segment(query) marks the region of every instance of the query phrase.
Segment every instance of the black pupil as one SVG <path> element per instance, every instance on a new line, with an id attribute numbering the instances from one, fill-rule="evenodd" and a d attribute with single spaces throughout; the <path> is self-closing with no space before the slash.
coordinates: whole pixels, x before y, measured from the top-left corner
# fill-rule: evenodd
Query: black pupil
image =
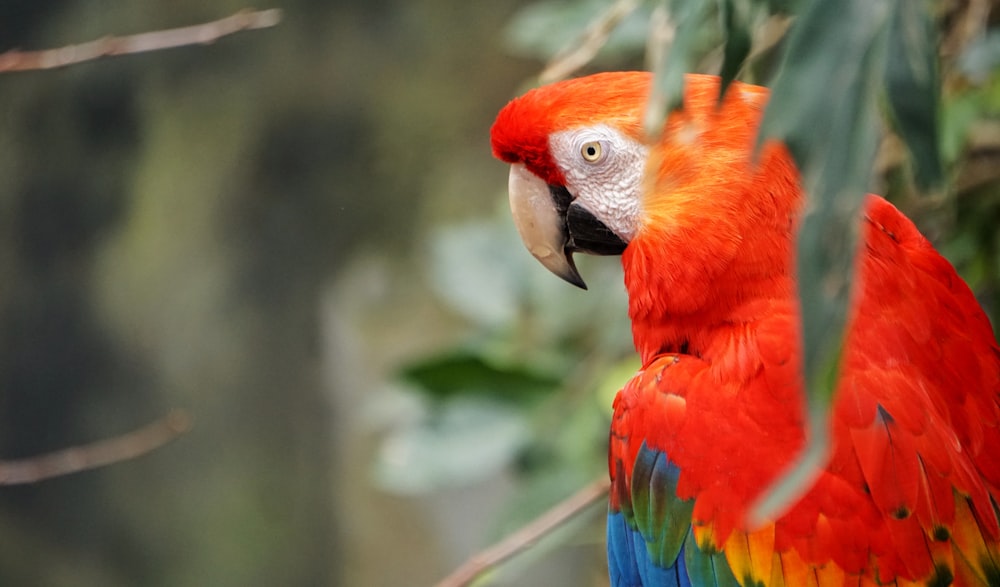
<path id="1" fill-rule="evenodd" d="M 587 147 L 587 152 L 588 156 L 592 157 L 596 156 L 596 148 L 592 145 Z"/>

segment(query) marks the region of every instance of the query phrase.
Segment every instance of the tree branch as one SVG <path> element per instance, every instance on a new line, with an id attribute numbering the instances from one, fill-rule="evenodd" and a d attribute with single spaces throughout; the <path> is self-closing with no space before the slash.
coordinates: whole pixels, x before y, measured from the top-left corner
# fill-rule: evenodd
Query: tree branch
<path id="1" fill-rule="evenodd" d="M 135 458 L 163 446 L 191 428 L 191 416 L 183 410 L 174 409 L 158 420 L 128 433 L 84 445 L 76 446 L 31 458 L 14 460 L 0 460 L 0 485 L 27 484 L 104 466 Z"/>
<path id="2" fill-rule="evenodd" d="M 486 571 L 495 567 L 535 544 L 538 540 L 608 494 L 610 484 L 607 478 L 601 478 L 589 484 L 504 540 L 474 555 L 447 577 L 438 583 L 436 587 L 464 587 L 470 584 L 480 575 Z"/>
<path id="3" fill-rule="evenodd" d="M 604 13 L 594 20 L 576 40 L 553 57 L 539 76 L 540 83 L 545 84 L 560 80 L 565 78 L 591 61 L 606 43 L 609 37 L 619 23 L 640 6 L 638 0 L 616 0 Z"/>
<path id="4" fill-rule="evenodd" d="M 225 18 L 210 22 L 192 26 L 148 32 L 118 37 L 110 36 L 84 43 L 52 49 L 33 51 L 21 51 L 16 49 L 0 54 L 0 73 L 58 68 L 106 57 L 153 51 L 198 44 L 210 44 L 223 37 L 243 31 L 272 27 L 280 22 L 282 13 L 278 8 L 260 11 L 244 10 Z"/>

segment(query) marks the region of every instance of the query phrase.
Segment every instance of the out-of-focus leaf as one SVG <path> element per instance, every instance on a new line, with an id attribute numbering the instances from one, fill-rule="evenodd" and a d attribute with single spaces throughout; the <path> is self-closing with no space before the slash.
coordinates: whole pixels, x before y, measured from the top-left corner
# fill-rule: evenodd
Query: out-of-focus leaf
<path id="1" fill-rule="evenodd" d="M 994 72 L 994 76 L 986 81 L 983 88 L 983 114 L 993 117 L 1000 116 L 1000 69 Z"/>
<path id="2" fill-rule="evenodd" d="M 431 257 L 432 284 L 441 298 L 465 317 L 482 326 L 499 326 L 511 323 L 516 319 L 522 287 L 529 265 L 530 256 L 524 255 L 514 231 L 504 231 L 496 224 L 482 222 L 448 227 L 435 234 L 431 246 Z"/>
<path id="3" fill-rule="evenodd" d="M 507 47 L 514 53 L 547 61 L 574 42 L 608 6 L 608 0 L 586 0 L 573 2 L 563 1 L 542 1 L 529 4 L 516 13 L 504 31 Z M 647 6 L 641 6 L 617 24 L 602 49 L 608 53 L 617 54 L 642 48 L 646 41 L 649 10 Z"/>
<path id="4" fill-rule="evenodd" d="M 921 190 L 938 187 L 945 181 L 938 139 L 938 117 L 940 97 L 940 84 L 937 63 L 937 36 L 926 1 L 917 0 L 898 0 L 892 3 L 892 13 L 889 20 L 886 55 L 885 79 L 889 110 L 897 129 L 913 156 L 914 177 Z"/>
<path id="5" fill-rule="evenodd" d="M 831 373 L 836 373 L 837 359 L 842 341 L 857 232 L 858 215 L 871 175 L 877 139 L 875 113 L 884 61 L 885 33 L 892 0 L 847 0 L 840 2 L 812 0 L 793 27 L 782 69 L 775 84 L 762 127 L 761 140 L 779 138 L 788 146 L 800 170 L 808 201 L 800 226 L 797 249 L 797 278 L 803 318 L 806 381 L 811 436 L 801 461 L 770 489 L 756 509 L 757 517 L 770 517 L 809 487 L 808 477 L 825 457 L 829 408 L 833 390 Z"/>
<path id="6" fill-rule="evenodd" d="M 604 374 L 596 389 L 596 395 L 601 405 L 606 407 L 608 413 L 610 416 L 614 399 L 618 392 L 628 380 L 634 377 L 641 367 L 641 363 L 637 355 L 631 355 L 617 362 L 609 369 Z"/>
<path id="7" fill-rule="evenodd" d="M 976 83 L 983 83 L 986 79 L 995 74 L 1000 66 L 1000 30 L 993 29 L 983 36 L 973 40 L 963 52 L 960 57 L 957 64 L 961 72 Z"/>
<path id="8" fill-rule="evenodd" d="M 767 4 L 769 12 L 772 14 L 791 14 L 797 11 L 802 0 L 763 0 L 763 2 Z"/>
<path id="9" fill-rule="evenodd" d="M 591 21 L 572 43 L 563 47 L 551 60 L 539 76 L 539 81 L 544 84 L 566 78 L 593 60 L 607 44 L 619 25 L 640 7 L 640 0 L 615 0 L 601 15 Z"/>
<path id="10" fill-rule="evenodd" d="M 805 368 L 810 384 L 817 380 L 840 345 L 854 250 L 858 212 L 870 181 L 877 138 L 875 112 L 884 55 L 884 35 L 891 2 L 884 0 L 846 0 L 842 2 L 813 1 L 793 28 L 784 64 L 774 87 L 761 132 L 762 139 L 778 138 L 788 146 L 800 170 L 808 201 L 800 230 L 797 256 L 806 348 Z M 817 401 L 828 402 L 831 389 L 811 389 Z"/>
<path id="11" fill-rule="evenodd" d="M 981 95 L 971 92 L 957 96 L 946 103 L 942 111 L 940 137 L 941 144 L 940 148 L 944 160 L 950 163 L 958 159 L 966 145 L 969 134 L 969 129 L 980 117 L 983 109 Z"/>
<path id="12" fill-rule="evenodd" d="M 610 335 L 620 341 L 623 328 L 627 337 L 626 303 L 619 261 L 615 259 L 584 257 L 578 258 L 578 266 L 585 276 L 595 274 L 590 291 L 582 291 L 556 279 L 527 252 L 519 239 L 508 209 L 504 206 L 494 219 L 470 222 L 441 229 L 434 235 L 431 246 L 431 281 L 436 293 L 451 308 L 478 326 L 507 331 L 520 328 L 527 330 L 516 337 L 521 345 L 527 337 L 534 344 L 554 350 L 565 337 L 579 337 L 585 332 Z"/>
<path id="13" fill-rule="evenodd" d="M 954 266 L 967 266 L 973 263 L 973 262 L 981 252 L 980 242 L 977 242 L 976 235 L 971 232 L 966 232 L 939 247 L 939 252 L 949 260 Z M 967 273 L 963 277 L 968 283 L 974 283 L 980 276 Z"/>
<path id="14" fill-rule="evenodd" d="M 560 382 L 556 376 L 536 371 L 523 363 L 499 364 L 488 361 L 481 353 L 457 351 L 451 354 L 440 355 L 406 366 L 400 372 L 402 379 L 410 383 L 431 396 L 443 398 L 460 395 L 487 395 L 499 400 L 515 401 L 533 398 L 553 390 Z"/>
<path id="15" fill-rule="evenodd" d="M 700 34 L 704 29 L 709 3 L 702 0 L 663 0 L 663 6 L 666 11 L 673 34 L 672 38 L 664 37 L 661 46 L 650 48 L 654 57 L 653 72 L 654 77 L 644 122 L 646 133 L 651 136 L 659 136 L 667 113 L 682 105 L 684 82 L 684 74 L 694 70 L 695 61 L 700 55 L 695 51 Z"/>
<path id="16" fill-rule="evenodd" d="M 466 484 L 486 478 L 509 465 L 530 438 L 530 431 L 523 415 L 510 406 L 483 398 L 457 398 L 445 403 L 428 417 L 420 421 L 395 430 L 384 440 L 377 455 L 374 470 L 376 482 L 384 489 L 399 493 L 422 493 L 442 487 Z"/>
<path id="17" fill-rule="evenodd" d="M 972 83 L 963 87 L 961 91 L 952 92 L 945 99 L 941 113 L 940 143 L 942 155 L 946 163 L 952 165 L 963 156 L 976 127 L 980 121 L 1000 115 L 1000 32 L 992 31 L 984 37 L 972 42 L 959 59 L 959 67 Z"/>
<path id="18" fill-rule="evenodd" d="M 627 297 L 623 284 L 622 270 L 619 259 L 606 257 L 602 258 L 577 255 L 577 266 L 588 282 L 588 291 L 566 286 L 565 282 L 554 278 L 523 250 L 534 266 L 525 301 L 532 316 L 531 333 L 539 344 L 565 345 L 567 339 L 591 342 L 612 354 L 631 351 L 630 326 L 627 317 Z"/>
<path id="19" fill-rule="evenodd" d="M 719 10 L 722 28 L 725 38 L 723 63 L 720 72 L 721 81 L 720 94 L 720 100 L 740 70 L 751 49 L 751 0 L 719 0 Z"/>

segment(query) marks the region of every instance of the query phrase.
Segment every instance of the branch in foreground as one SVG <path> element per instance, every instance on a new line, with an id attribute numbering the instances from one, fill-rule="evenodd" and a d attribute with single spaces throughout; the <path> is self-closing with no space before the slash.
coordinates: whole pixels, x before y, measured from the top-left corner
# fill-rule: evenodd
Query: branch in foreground
<path id="1" fill-rule="evenodd" d="M 33 51 L 10 50 L 0 55 L 0 73 L 58 68 L 106 57 L 153 51 L 198 44 L 210 44 L 223 37 L 243 31 L 272 27 L 281 21 L 281 11 L 277 9 L 259 11 L 244 10 L 223 19 L 192 26 L 148 32 L 118 37 L 110 36 L 84 43 L 52 49 Z"/>
<path id="2" fill-rule="evenodd" d="M 165 416 L 156 421 L 126 434 L 84 445 L 76 446 L 32 458 L 13 460 L 0 460 L 0 485 L 26 484 L 105 466 L 138 457 L 164 445 L 191 429 L 191 416 L 183 410 L 173 409 Z"/>
<path id="3" fill-rule="evenodd" d="M 479 575 L 495 567 L 532 546 L 541 538 L 604 497 L 608 494 L 610 484 L 608 479 L 602 478 L 586 486 L 501 542 L 476 554 L 450 575 L 438 583 L 436 587 L 464 587 L 471 584 Z"/>

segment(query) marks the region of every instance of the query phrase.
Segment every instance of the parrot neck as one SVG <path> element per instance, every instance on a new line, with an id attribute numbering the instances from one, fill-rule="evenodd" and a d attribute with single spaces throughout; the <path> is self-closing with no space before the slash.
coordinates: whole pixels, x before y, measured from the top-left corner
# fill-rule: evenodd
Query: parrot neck
<path id="1" fill-rule="evenodd" d="M 658 356 L 670 353 L 691 354 L 708 360 L 722 369 L 734 368 L 748 377 L 758 368 L 759 340 L 762 331 L 786 341 L 798 340 L 794 331 L 798 309 L 793 276 L 793 233 L 787 218 L 783 223 L 758 225 L 738 233 L 730 254 L 720 254 L 720 248 L 711 246 L 711 236 L 695 232 L 679 235 L 643 235 L 633 240 L 622 256 L 634 342 L 645 367 Z"/>
<path id="2" fill-rule="evenodd" d="M 667 353 L 691 354 L 707 360 L 720 369 L 735 367 L 743 371 L 757 369 L 761 335 L 768 338 L 764 346 L 798 340 L 798 306 L 794 277 L 794 240 L 803 199 L 798 174 L 789 152 L 774 141 L 763 146 L 759 162 L 752 173 L 694 169 L 695 178 L 688 181 L 686 192 L 668 180 L 679 172 L 668 168 L 659 172 L 665 183 L 654 184 L 643 204 L 644 222 L 622 255 L 635 346 L 647 366 L 655 357 Z"/>
<path id="3" fill-rule="evenodd" d="M 663 354 L 674 353 L 695 355 L 714 363 L 723 370 L 734 369 L 744 376 L 752 376 L 759 364 L 757 339 L 762 330 L 773 333 L 775 328 L 790 330 L 778 335 L 785 340 L 794 340 L 796 333 L 791 331 L 796 311 L 793 280 L 787 272 L 752 278 L 734 276 L 740 272 L 734 270 L 693 290 L 685 290 L 664 273 L 640 279 L 628 259 L 625 263 L 626 285 L 629 295 L 629 314 L 632 321 L 633 339 L 644 366 Z M 703 304 L 692 308 L 692 296 L 698 296 Z M 645 259 L 641 264 L 649 268 L 649 261 Z M 661 284 L 650 287 L 650 280 Z"/>

